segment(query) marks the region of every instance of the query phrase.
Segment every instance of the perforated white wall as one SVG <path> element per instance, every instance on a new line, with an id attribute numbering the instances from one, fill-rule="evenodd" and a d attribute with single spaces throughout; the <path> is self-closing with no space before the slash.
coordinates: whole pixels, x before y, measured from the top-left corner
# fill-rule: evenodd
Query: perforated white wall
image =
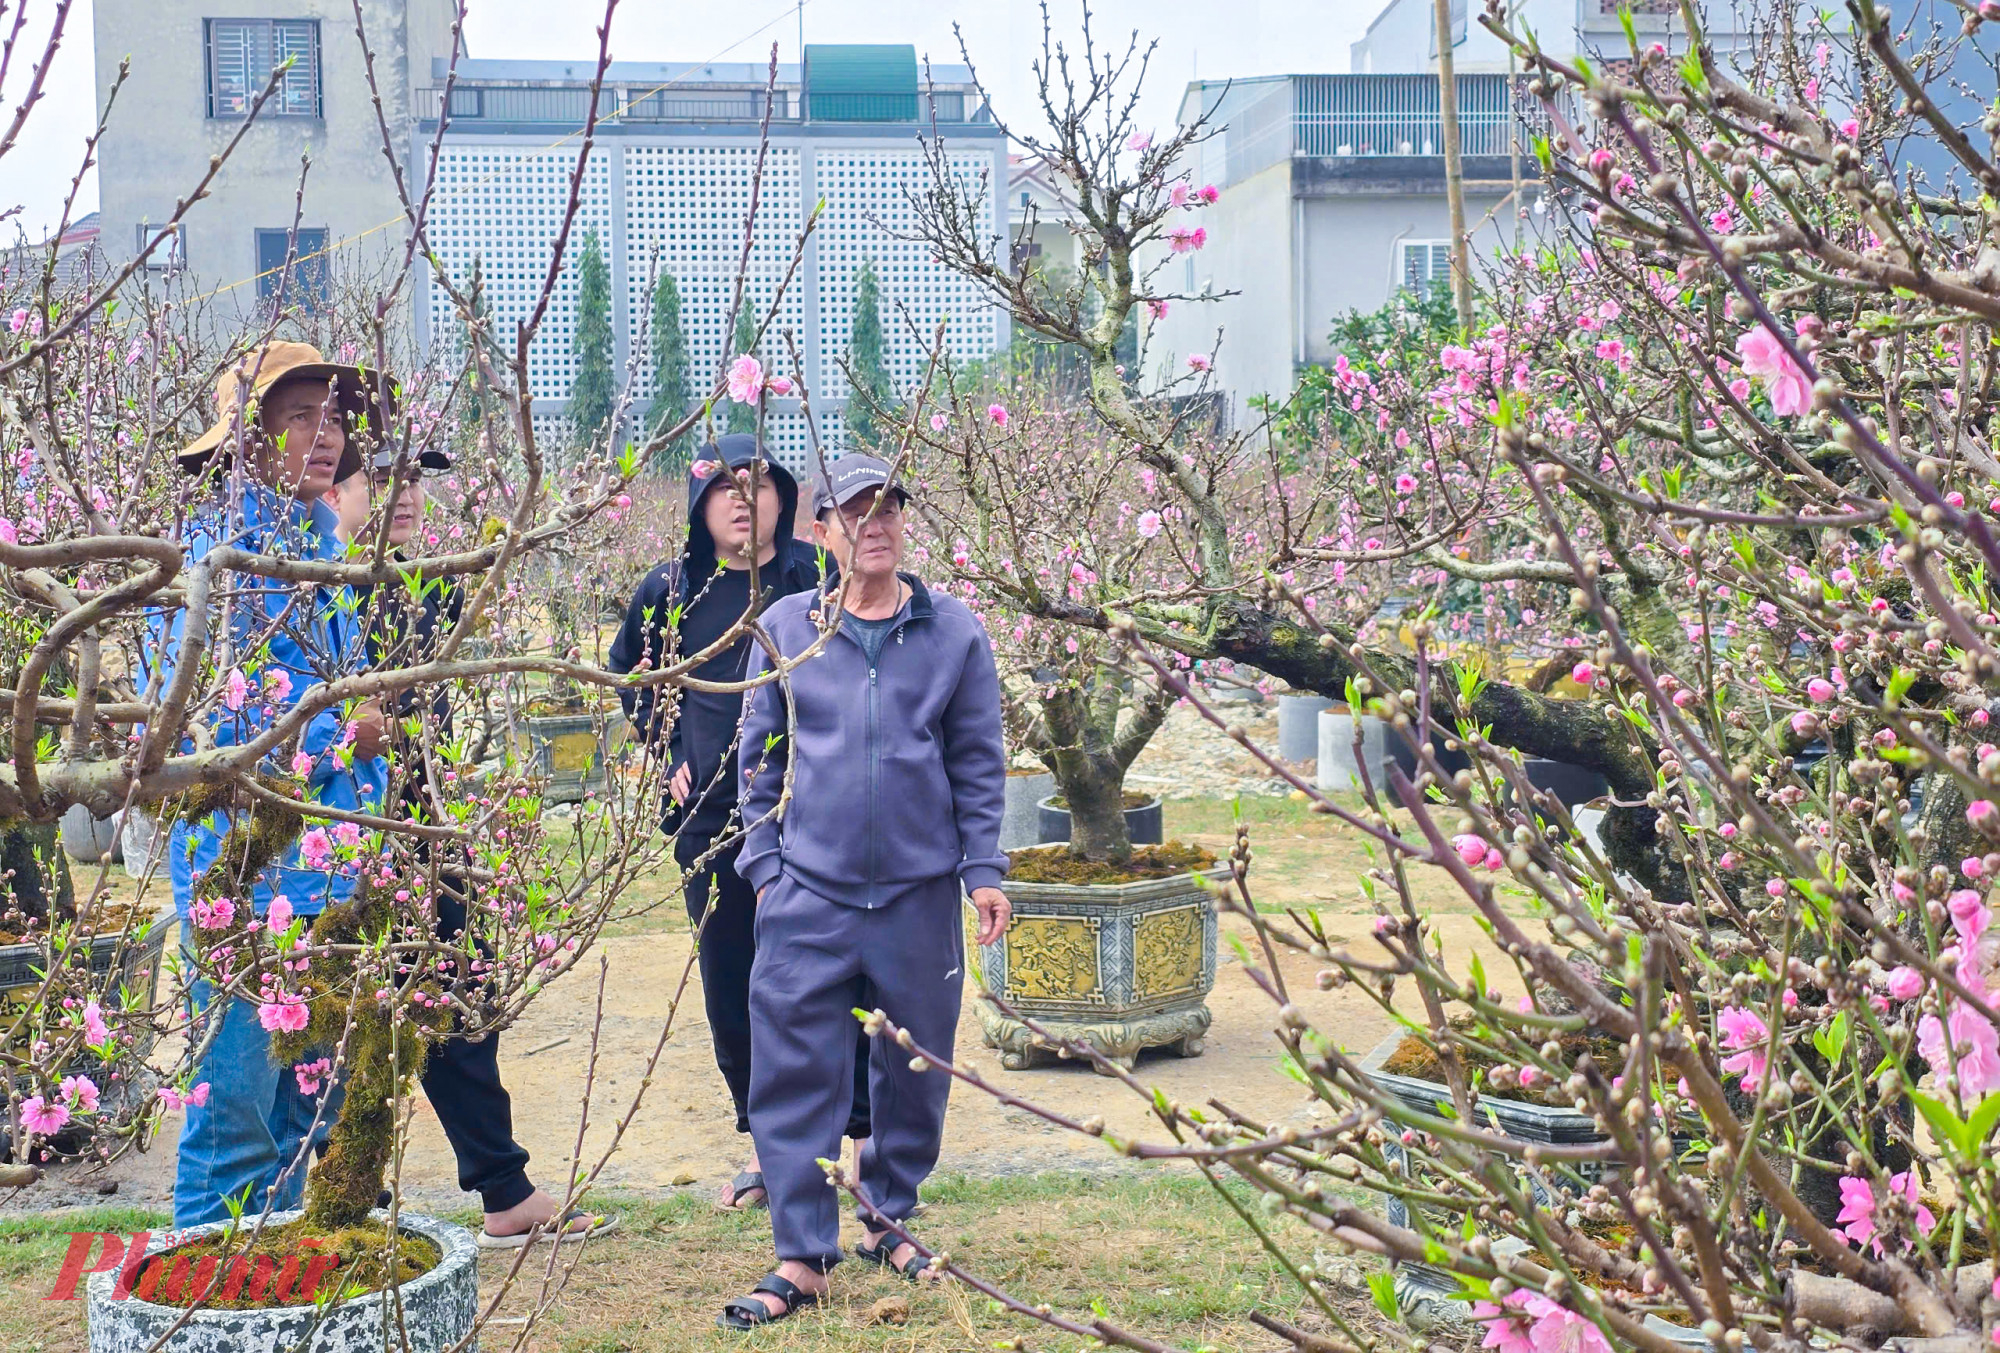
<path id="1" fill-rule="evenodd" d="M 885 363 L 899 395 L 910 391 L 923 380 L 932 333 L 939 319 L 947 320 L 945 343 L 957 358 L 986 356 L 998 345 L 998 316 L 972 283 L 930 257 L 923 244 L 895 237 L 913 230 L 917 221 L 906 192 L 922 190 L 930 174 L 918 150 L 821 149 L 816 155 L 815 187 L 828 206 L 817 233 L 822 366 L 819 394 L 829 401 L 845 400 L 849 389 L 838 359 L 845 356 L 852 326 L 855 274 L 865 260 L 873 259 L 880 289 Z M 949 164 L 961 183 L 976 191 L 994 166 L 991 154 L 952 153 Z M 979 231 L 984 239 L 992 237 L 994 193 L 988 184 Z M 845 443 L 840 418 L 824 429 L 832 446 Z"/>
<path id="2" fill-rule="evenodd" d="M 915 225 L 904 191 L 922 187 L 928 172 L 917 150 L 843 146 L 804 151 L 774 143 L 766 159 L 746 285 L 748 298 L 759 314 L 768 309 L 785 275 L 807 210 L 803 154 L 812 155 L 812 195 L 828 204 L 816 233 L 815 277 L 802 265 L 794 274 L 758 354 L 768 370 L 795 375 L 779 331 L 793 329 L 803 356 L 817 337 L 819 370 L 810 387 L 817 426 L 829 457 L 845 445 L 841 407 L 848 390 L 839 366 L 851 330 L 854 273 L 870 257 L 880 280 L 886 363 L 900 393 L 922 380 L 931 330 L 942 317 L 952 353 L 967 360 L 993 352 L 1002 331 L 996 313 L 970 284 L 930 258 L 922 245 L 893 238 Z M 712 379 L 733 331 L 732 299 L 756 157 L 756 146 L 661 140 L 599 146 L 586 175 L 576 234 L 595 224 L 605 239 L 607 263 L 622 263 L 622 332 L 637 358 L 633 407 L 643 414 L 653 383 L 649 326 L 652 278 L 662 269 L 675 277 L 697 393 Z M 537 296 L 563 210 L 573 155 L 525 139 L 522 147 L 451 142 L 443 148 L 432 214 L 434 244 L 447 270 L 460 282 L 480 256 L 497 331 L 505 340 Z M 540 400 L 565 400 L 575 370 L 571 350 L 576 286 L 574 261 L 562 278 L 530 357 L 531 392 Z M 805 420 L 787 400 L 767 416 L 765 437 L 772 454 L 795 469 L 806 468 L 810 450 Z M 441 287 L 433 286 L 428 312 L 431 343 L 455 343 L 461 327 Z M 967 151 L 951 156 L 952 170 L 974 189 L 995 164 L 991 154 Z M 982 234 L 992 237 L 994 196 L 987 186 Z M 614 220 L 613 174 L 621 177 L 622 213 Z M 819 313 L 808 317 L 804 300 L 816 281 Z"/>
<path id="3" fill-rule="evenodd" d="M 622 246 L 625 253 L 628 332 L 640 350 L 637 403 L 651 396 L 654 375 L 650 329 L 651 289 L 658 272 L 671 273 L 681 297 L 681 321 L 689 352 L 691 388 L 699 395 L 714 378 L 734 329 L 733 301 L 757 159 L 755 145 L 635 144 L 624 148 L 625 212 Z M 802 222 L 799 151 L 774 144 L 765 157 L 744 293 L 755 315 L 763 317 L 784 280 Z M 804 275 L 795 274 L 756 354 L 769 372 L 794 374 L 781 334 L 788 327 L 802 338 Z M 797 415 L 767 413 L 765 437 L 769 452 L 787 464 L 798 464 L 807 449 L 803 421 Z"/>
<path id="4" fill-rule="evenodd" d="M 528 318 L 542 287 L 567 198 L 576 152 L 448 143 L 441 150 L 437 187 L 431 210 L 431 238 L 434 249 L 454 280 L 463 284 L 477 255 L 480 259 L 485 291 L 503 351 L 511 354 L 515 325 Z M 529 384 L 536 399 L 565 398 L 574 373 L 573 346 L 577 249 L 585 230 L 595 226 L 603 242 L 608 267 L 613 246 L 610 175 L 613 153 L 600 146 L 586 169 L 570 252 L 546 317 L 529 352 Z M 433 343 L 458 342 L 463 329 L 443 287 L 432 285 L 429 325 Z"/>

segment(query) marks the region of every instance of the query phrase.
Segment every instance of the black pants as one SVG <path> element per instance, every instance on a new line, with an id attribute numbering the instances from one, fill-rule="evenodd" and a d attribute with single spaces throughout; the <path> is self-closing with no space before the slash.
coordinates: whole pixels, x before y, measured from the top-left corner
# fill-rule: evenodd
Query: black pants
<path id="1" fill-rule="evenodd" d="M 716 1060 L 733 1100 L 738 1133 L 750 1132 L 748 1109 L 751 1074 L 750 976 L 756 953 L 754 931 L 756 900 L 752 886 L 735 871 L 741 840 L 714 855 L 698 874 L 689 874 L 685 881 L 685 899 L 690 920 L 701 925 L 697 957 Z M 867 1036 L 857 1021 L 855 1070 L 846 1136 L 858 1140 L 871 1136 Z M 676 844 L 676 859 L 686 874 L 713 842 L 685 834 Z M 864 1008 L 874 1008 L 872 987 L 859 1002 Z M 713 897 L 713 914 L 703 921 Z"/>
<path id="2" fill-rule="evenodd" d="M 512 1138 L 511 1098 L 498 1075 L 498 1033 L 490 1033 L 477 1043 L 454 1037 L 437 1041 L 431 1046 L 422 1075 L 422 1087 L 456 1156 L 460 1189 L 479 1192 L 485 1212 L 501 1212 L 526 1200 L 535 1189 L 526 1172 L 530 1154 Z M 465 929 L 466 915 L 460 881 L 448 875 L 440 882 L 438 938 L 454 943 Z"/>

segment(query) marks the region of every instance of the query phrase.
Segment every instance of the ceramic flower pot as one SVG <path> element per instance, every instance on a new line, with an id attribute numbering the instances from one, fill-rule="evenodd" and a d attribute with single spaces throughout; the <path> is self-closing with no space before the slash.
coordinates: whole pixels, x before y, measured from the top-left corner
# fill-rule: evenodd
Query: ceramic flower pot
<path id="1" fill-rule="evenodd" d="M 1007 1069 L 1025 1069 L 1066 1041 L 1084 1042 L 1111 1061 L 1130 1068 L 1141 1048 L 1170 1046 L 1183 1056 L 1199 1055 L 1212 1018 L 1204 1001 L 1215 982 L 1218 923 L 1211 889 L 1229 877 L 1227 867 L 1124 884 L 1080 885 L 1009 882 L 1005 888 L 1014 912 L 1006 934 L 978 951 L 985 983 L 1019 1013 L 1047 1029 L 1053 1044 L 983 1001 L 979 1007 L 985 1044 L 999 1050 Z"/>
<path id="2" fill-rule="evenodd" d="M 1164 838 L 1162 801 L 1155 798 L 1145 804 L 1123 810 L 1129 839 L 1134 846 L 1163 844 Z M 1020 844 L 1058 844 L 1070 842 L 1071 834 L 1070 814 L 1068 809 L 1054 806 L 1055 794 L 1038 802 L 1038 839 Z"/>

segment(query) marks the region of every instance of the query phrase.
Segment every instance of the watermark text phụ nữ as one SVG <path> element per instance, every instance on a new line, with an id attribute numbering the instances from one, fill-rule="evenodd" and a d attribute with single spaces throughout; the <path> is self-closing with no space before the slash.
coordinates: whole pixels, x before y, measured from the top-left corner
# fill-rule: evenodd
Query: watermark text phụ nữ
<path id="1" fill-rule="evenodd" d="M 341 1262 L 338 1255 L 320 1252 L 323 1242 L 311 1237 L 300 1239 L 294 1252 L 283 1256 L 235 1254 L 224 1261 L 220 1255 L 173 1255 L 174 1233 L 166 1233 L 164 1250 L 147 1255 L 153 1233 L 143 1231 L 124 1237 L 114 1232 L 70 1232 L 70 1242 L 54 1285 L 44 1300 L 76 1300 L 80 1282 L 90 1274 L 117 1271 L 111 1298 L 190 1304 L 197 1299 L 230 1301 L 242 1299 L 265 1306 L 312 1300 L 321 1283 Z"/>

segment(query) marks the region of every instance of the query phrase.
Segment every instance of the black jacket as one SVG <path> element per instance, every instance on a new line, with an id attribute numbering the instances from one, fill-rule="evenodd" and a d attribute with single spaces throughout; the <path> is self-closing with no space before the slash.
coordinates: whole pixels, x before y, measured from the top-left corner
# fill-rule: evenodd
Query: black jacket
<path id="1" fill-rule="evenodd" d="M 726 470 L 688 477 L 688 534 L 681 555 L 654 567 L 641 582 L 608 654 L 611 671 L 653 670 L 678 660 L 686 651 L 680 640 L 689 609 L 717 568 L 715 544 L 703 518 L 703 499 L 727 474 L 751 464 L 756 454 L 753 436 L 732 433 L 703 448 L 701 464 L 721 464 Z M 721 829 L 735 804 L 737 771 L 735 751 L 742 702 L 734 701 L 734 711 L 701 709 L 691 700 L 661 702 L 656 686 L 620 692 L 636 736 L 665 758 L 669 777 L 684 764 L 691 768 L 696 803 L 691 828 L 711 834 Z M 758 569 L 759 610 L 783 596 L 816 589 L 822 582 L 821 553 L 808 543 L 793 538 L 800 494 L 795 479 L 783 468 L 768 460 L 763 467 L 781 499 L 773 559 Z M 754 642 L 745 634 L 728 653 L 728 676 L 739 680 L 752 666 Z M 670 803 L 664 817 L 669 831 L 677 825 L 681 809 Z"/>
<path id="2" fill-rule="evenodd" d="M 413 577 L 374 587 L 361 600 L 369 668 L 416 666 L 434 660 L 442 637 L 458 625 L 465 603 L 462 577 L 429 578 Z M 390 747 L 405 777 L 402 794 L 404 812 L 430 817 L 423 789 L 414 779 L 419 763 L 404 724 L 414 714 L 421 715 L 424 700 L 416 689 L 399 690 L 392 705 L 385 706 Z M 446 685 L 433 686 L 429 700 L 429 721 L 439 745 L 449 743 L 453 736 L 451 703 Z"/>

